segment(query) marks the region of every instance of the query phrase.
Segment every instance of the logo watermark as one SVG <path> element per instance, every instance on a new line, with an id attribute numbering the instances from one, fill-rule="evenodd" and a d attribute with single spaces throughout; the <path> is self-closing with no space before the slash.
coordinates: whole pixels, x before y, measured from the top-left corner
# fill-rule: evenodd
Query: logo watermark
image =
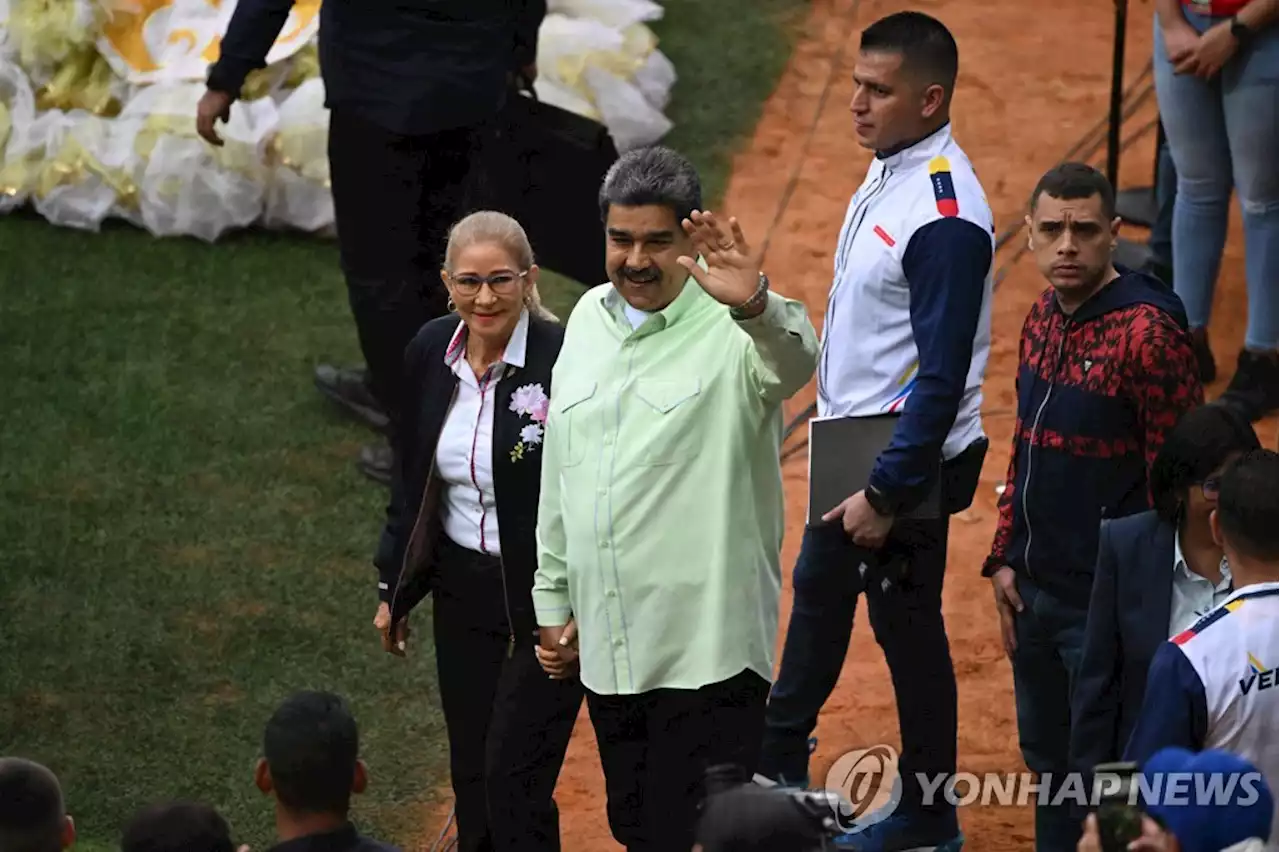
<path id="1" fill-rule="evenodd" d="M 1081 773 L 1066 773 L 1057 777 L 1026 772 L 1002 773 L 914 773 L 914 779 L 925 807 L 942 803 L 955 807 L 979 806 L 1076 805 L 1095 809 L 1101 801 L 1124 802 L 1132 806 L 1204 806 L 1251 805 L 1257 801 L 1267 782 L 1261 772 L 1239 773 L 1175 773 L 1125 775 L 1106 772 L 1098 773 L 1091 778 Z M 841 802 L 834 815 L 841 831 L 856 834 L 892 816 L 902 801 L 904 779 L 898 771 L 898 754 L 893 747 L 881 744 L 844 753 L 833 763 L 826 776 L 825 790 L 840 796 Z"/>

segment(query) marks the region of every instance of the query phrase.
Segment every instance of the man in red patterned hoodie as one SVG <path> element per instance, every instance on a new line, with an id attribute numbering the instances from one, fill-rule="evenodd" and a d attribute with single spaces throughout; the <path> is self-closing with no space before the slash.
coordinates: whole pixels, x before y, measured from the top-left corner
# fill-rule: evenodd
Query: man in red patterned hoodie
<path id="1" fill-rule="evenodd" d="M 1204 400 L 1185 312 L 1178 297 L 1156 277 L 1114 266 L 1111 258 L 1119 228 L 1112 187 L 1104 176 L 1085 164 L 1067 163 L 1047 172 L 1036 187 L 1027 221 L 1029 246 L 1050 285 L 1032 307 L 1022 328 L 1016 384 L 1018 405 L 1011 459 L 992 550 L 982 574 L 992 579 L 1006 653 L 1012 662 L 1019 736 L 1024 762 L 1051 788 L 1037 799 L 1036 852 L 1069 852 L 1077 847 L 1081 823 L 1070 796 L 1089 792 L 1065 790 L 1065 804 L 1054 804 L 1068 763 L 1071 693 L 1081 653 L 1101 519 L 1133 514 L 1151 508 L 1147 473 L 1166 435 L 1184 413 Z"/>

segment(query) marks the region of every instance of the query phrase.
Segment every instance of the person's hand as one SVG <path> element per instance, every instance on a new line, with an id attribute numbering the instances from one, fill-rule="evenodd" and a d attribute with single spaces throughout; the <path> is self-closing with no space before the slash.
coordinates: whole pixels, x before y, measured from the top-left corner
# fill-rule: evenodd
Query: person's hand
<path id="1" fill-rule="evenodd" d="M 1199 44 L 1201 36 L 1197 31 L 1184 21 L 1178 21 L 1161 30 L 1166 54 L 1177 73 L 1185 73 L 1186 62 L 1195 52 Z"/>
<path id="2" fill-rule="evenodd" d="M 572 618 L 564 627 L 543 627 L 539 629 L 539 646 L 535 648 L 535 653 L 542 668 L 552 679 L 559 680 L 572 676 L 576 670 L 578 658 L 578 639 L 576 621 Z"/>
<path id="3" fill-rule="evenodd" d="M 844 531 L 857 545 L 873 549 L 881 547 L 886 539 L 894 523 L 894 516 L 882 516 L 873 509 L 867 500 L 864 491 L 859 491 L 822 516 L 824 523 L 840 518 Z"/>
<path id="4" fill-rule="evenodd" d="M 1202 79 L 1208 80 L 1213 78 L 1231 58 L 1240 46 L 1231 31 L 1229 21 L 1222 21 L 1208 29 L 1198 40 L 1196 47 L 1183 63 L 1186 67 L 1185 72 L 1175 64 L 1175 69 L 1182 73 L 1191 73 Z"/>
<path id="5" fill-rule="evenodd" d="M 196 128 L 199 135 L 212 145 L 220 147 L 224 144 L 215 129 L 215 122 L 220 119 L 224 124 L 230 121 L 230 110 L 233 99 L 228 93 L 207 89 L 198 102 L 196 114 Z"/>
<path id="6" fill-rule="evenodd" d="M 380 602 L 374 620 L 374 626 L 380 632 L 383 649 L 389 653 L 402 657 L 406 656 L 407 639 L 410 634 L 407 618 L 401 620 L 396 627 L 394 643 L 391 638 L 390 625 L 391 618 L 389 604 L 385 602 Z"/>
<path id="7" fill-rule="evenodd" d="M 760 284 L 760 271 L 759 258 L 747 241 L 736 218 L 730 217 L 728 233 L 713 213 L 695 210 L 682 223 L 683 230 L 691 237 L 698 252 L 706 262 L 705 270 L 698 265 L 695 257 L 681 256 L 677 260 L 706 292 L 720 303 L 732 308 L 741 306 L 754 296 Z"/>
<path id="8" fill-rule="evenodd" d="M 1015 572 L 1011 567 L 1003 566 L 994 573 L 991 578 L 998 615 L 1000 620 L 1001 633 L 1006 656 L 1012 659 L 1017 646 L 1015 619 L 1015 614 L 1023 611 L 1024 605 L 1017 591 Z"/>
<path id="9" fill-rule="evenodd" d="M 1077 844 L 1076 852 L 1101 852 L 1101 840 L 1095 813 L 1090 813 L 1086 818 L 1080 839 Z"/>

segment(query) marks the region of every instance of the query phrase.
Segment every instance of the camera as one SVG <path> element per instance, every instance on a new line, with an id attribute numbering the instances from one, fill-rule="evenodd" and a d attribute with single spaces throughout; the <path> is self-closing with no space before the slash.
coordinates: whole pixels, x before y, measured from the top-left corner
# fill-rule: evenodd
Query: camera
<path id="1" fill-rule="evenodd" d="M 1096 813 L 1102 852 L 1123 852 L 1130 842 L 1141 836 L 1143 815 L 1137 788 L 1138 780 L 1138 764 L 1130 762 L 1098 764 L 1094 770 L 1094 799 L 1097 803 Z"/>
<path id="2" fill-rule="evenodd" d="M 708 768 L 705 778 L 706 796 L 698 829 L 698 843 L 705 852 L 819 852 L 832 847 L 826 842 L 841 834 L 836 818 L 842 801 L 837 794 L 827 791 L 788 790 L 761 786 L 748 780 L 742 768 L 734 765 L 720 765 Z"/>

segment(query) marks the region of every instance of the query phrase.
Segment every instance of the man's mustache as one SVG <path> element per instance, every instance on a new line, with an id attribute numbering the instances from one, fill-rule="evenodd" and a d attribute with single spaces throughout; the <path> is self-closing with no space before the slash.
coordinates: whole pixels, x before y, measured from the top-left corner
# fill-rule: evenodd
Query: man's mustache
<path id="1" fill-rule="evenodd" d="M 660 270 L 653 268 L 639 269 L 624 267 L 619 270 L 620 276 L 630 281 L 638 283 L 648 283 L 657 280 L 660 276 Z"/>

